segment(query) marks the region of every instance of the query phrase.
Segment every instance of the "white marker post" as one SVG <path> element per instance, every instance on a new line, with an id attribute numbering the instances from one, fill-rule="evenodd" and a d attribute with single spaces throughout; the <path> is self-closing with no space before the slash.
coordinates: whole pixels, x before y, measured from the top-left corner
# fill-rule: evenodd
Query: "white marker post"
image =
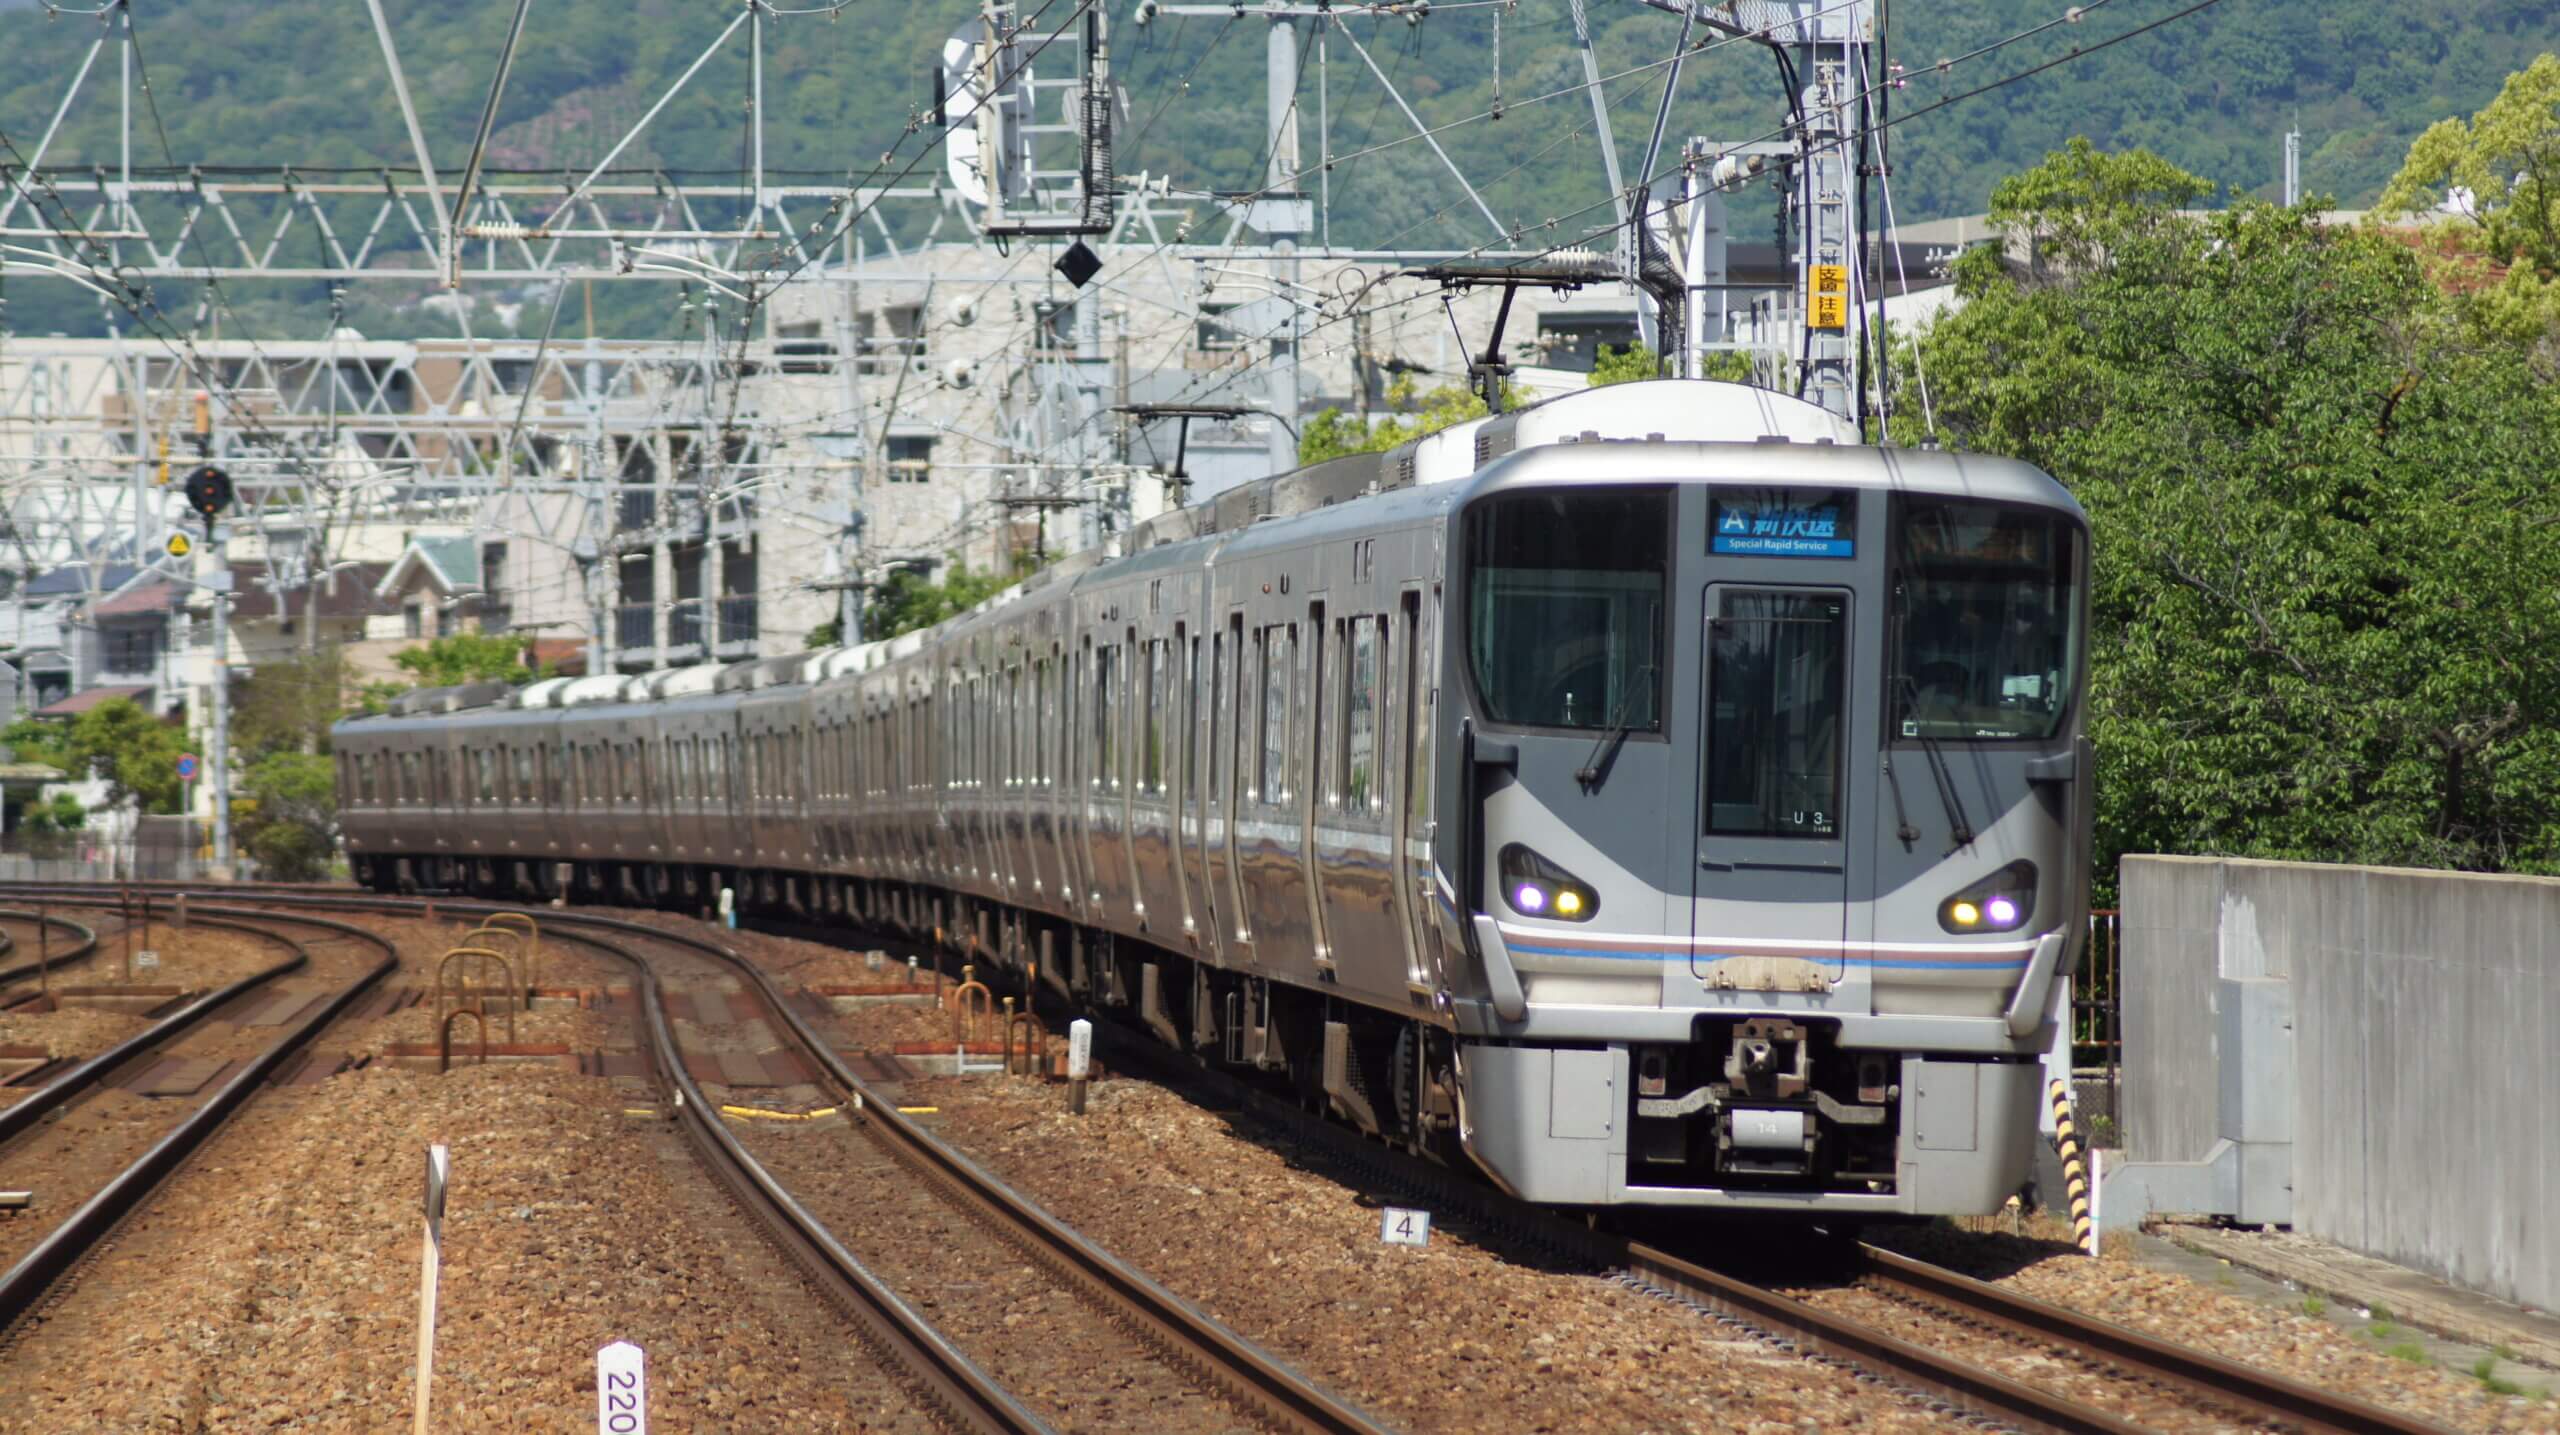
<path id="1" fill-rule="evenodd" d="M 444 1214 L 450 1165 L 448 1147 L 435 1143 L 427 1152 L 424 1200 L 424 1231 L 417 1358 L 414 1397 L 414 1430 L 417 1435 L 426 1435 L 430 1428 L 430 1390 L 440 1268 L 441 1226 Z"/>
<path id="2" fill-rule="evenodd" d="M 644 1359 L 642 1348 L 627 1341 L 617 1341 L 597 1350 L 598 1429 L 606 1435 L 647 1435 Z"/>
<path id="3" fill-rule="evenodd" d="M 1089 1020 L 1079 1018 L 1071 1022 L 1067 1060 L 1070 1108 L 1072 1114 L 1083 1116 L 1086 1111 L 1087 1089 L 1090 1071 L 1093 1028 Z"/>
<path id="4" fill-rule="evenodd" d="M 1419 1247 L 1427 1246 L 1432 1214 L 1425 1210 L 1391 1207 L 1386 1207 L 1382 1215 L 1381 1242 Z"/>
<path id="5" fill-rule="evenodd" d="M 724 886 L 719 890 L 717 907 L 724 926 L 729 929 L 736 929 L 735 896 L 733 888 Z"/>

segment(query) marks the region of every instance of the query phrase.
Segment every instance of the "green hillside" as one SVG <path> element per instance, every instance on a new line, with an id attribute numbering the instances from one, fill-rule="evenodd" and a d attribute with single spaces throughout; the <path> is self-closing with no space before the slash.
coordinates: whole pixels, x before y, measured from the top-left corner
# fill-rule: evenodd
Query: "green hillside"
<path id="1" fill-rule="evenodd" d="M 1894 202 L 1902 220 L 1979 211 L 1992 184 L 2077 133 L 2110 147 L 2144 144 L 2192 171 L 2265 192 L 2276 182 L 2280 133 L 2299 119 L 2306 187 L 2352 205 L 2371 198 L 2427 122 L 2484 104 L 2505 74 L 2541 50 L 2560 50 L 2560 11 L 2543 0 L 2489 0 L 2437 10 L 2290 0 L 2227 0 L 2196 15 L 1895 129 Z M 135 0 L 139 54 L 157 106 L 136 120 L 136 164 L 349 168 L 406 164 L 409 153 L 364 7 L 349 0 Z M 708 0 L 548 0 L 535 6 L 492 147 L 492 164 L 552 176 L 593 163 L 737 12 Z M 836 14 L 782 14 L 768 23 L 768 168 L 827 180 L 870 169 L 930 101 L 929 63 L 940 37 L 977 10 L 972 0 L 855 0 Z M 1248 187 L 1262 165 L 1264 21 L 1217 16 L 1128 24 L 1133 4 L 1115 0 L 1117 68 L 1130 99 L 1121 164 L 1201 187 Z M 1461 125 L 1440 138 L 1506 224 L 1537 225 L 1544 242 L 1564 242 L 1607 213 L 1588 105 L 1579 94 L 1523 105 L 1582 77 L 1563 0 L 1527 0 L 1501 24 L 1503 119 Z M 1935 74 L 1932 65 L 2056 16 L 2045 0 L 1949 0 L 1892 7 L 1893 50 L 1913 73 L 1895 103 L 1905 113 L 2173 13 L 2185 0 L 2101 0 L 2079 20 Z M 512 7 L 501 0 L 388 0 L 403 59 L 441 168 L 461 165 Z M 1493 231 L 1421 143 L 1345 158 L 1331 174 L 1336 243 L 1449 246 L 1485 243 Z M 1421 23 L 1359 17 L 1344 24 L 1434 126 L 1488 109 L 1494 93 L 1492 7 L 1447 8 Z M 709 63 L 620 163 L 634 169 L 733 173 L 743 163 L 747 52 L 741 36 Z M 0 10 L 0 129 L 29 153 L 100 19 Z M 1764 50 L 1736 43 L 1688 66 L 1673 131 L 1733 140 L 1763 136 L 1781 116 L 1777 69 Z M 1412 134 L 1410 124 L 1337 32 L 1321 102 L 1314 44 L 1307 44 L 1301 104 L 1328 112 L 1334 152 L 1344 156 Z M 1658 59 L 1675 40 L 1678 19 L 1627 0 L 1589 0 L 1606 72 Z M 114 51 L 110 45 L 54 148 L 54 162 L 116 163 Z M 97 302 L 24 278 L 7 285 L 11 328 L 96 330 Z M 1658 96 L 1658 71 L 1609 89 L 1630 169 Z M 306 327 L 315 294 L 243 292 L 233 297 L 283 328 Z M 650 297 L 610 305 L 621 327 L 663 322 L 672 302 L 654 285 Z M 359 302 L 353 322 L 398 326 Z"/>

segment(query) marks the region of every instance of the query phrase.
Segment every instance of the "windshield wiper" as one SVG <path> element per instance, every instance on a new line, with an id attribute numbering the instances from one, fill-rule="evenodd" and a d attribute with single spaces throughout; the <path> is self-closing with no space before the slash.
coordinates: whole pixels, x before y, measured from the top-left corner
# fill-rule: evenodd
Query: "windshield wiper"
<path id="1" fill-rule="evenodd" d="M 1633 727 L 1625 719 L 1638 687 L 1651 683 L 1652 671 L 1649 667 L 1621 695 L 1606 732 L 1598 741 L 1576 773 L 1577 781 L 1588 791 L 1596 791 L 1604 783 L 1618 753 Z"/>
<path id="2" fill-rule="evenodd" d="M 1950 768 L 1936 739 L 1928 734 L 1923 723 L 1915 719 L 1911 724 L 1911 734 L 1920 744 L 1951 827 L 1952 844 L 1949 852 L 1973 843 L 1975 834 L 1954 784 Z M 1916 682 L 1908 674 L 1900 676 L 1906 702 L 1905 713 L 1917 713 L 1919 695 Z"/>

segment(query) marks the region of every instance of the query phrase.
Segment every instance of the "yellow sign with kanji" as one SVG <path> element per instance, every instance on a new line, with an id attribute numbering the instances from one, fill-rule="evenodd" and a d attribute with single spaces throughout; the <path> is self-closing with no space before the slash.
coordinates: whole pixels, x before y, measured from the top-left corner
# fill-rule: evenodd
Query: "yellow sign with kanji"
<path id="1" fill-rule="evenodd" d="M 171 558 L 184 558 L 192 552 L 192 543 L 183 532 L 172 532 L 165 543 L 165 551 Z"/>
<path id="2" fill-rule="evenodd" d="M 1808 267 L 1806 313 L 1809 327 L 1820 330 L 1842 330 L 1846 328 L 1847 308 L 1846 286 L 1847 266 L 1839 264 L 1813 264 Z"/>

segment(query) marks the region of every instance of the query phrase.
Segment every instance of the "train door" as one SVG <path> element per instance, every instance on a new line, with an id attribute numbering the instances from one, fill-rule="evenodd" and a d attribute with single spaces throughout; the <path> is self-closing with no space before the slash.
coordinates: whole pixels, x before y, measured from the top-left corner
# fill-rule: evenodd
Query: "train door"
<path id="1" fill-rule="evenodd" d="M 1428 617 L 1431 610 L 1420 590 L 1403 592 L 1389 644 L 1393 688 L 1396 777 L 1389 796 L 1396 804 L 1391 823 L 1391 866 L 1402 878 L 1394 884 L 1398 916 L 1407 937 L 1407 985 L 1417 987 L 1436 982 L 1445 984 L 1445 974 L 1436 971 L 1439 947 L 1433 937 L 1437 892 L 1431 841 L 1432 725 L 1435 687 Z"/>
<path id="2" fill-rule="evenodd" d="M 1843 976 L 1847 912 L 1844 732 L 1847 717 L 1851 594 L 1841 589 L 1718 584 L 1706 588 L 1702 663 L 1703 777 L 1692 921 L 1693 968 L 1712 990 L 1798 990 Z"/>
<path id="3" fill-rule="evenodd" d="M 1321 968 L 1333 969 L 1335 961 L 1325 909 L 1322 865 L 1317 852 L 1316 812 L 1335 782 L 1331 750 L 1337 740 L 1327 715 L 1335 712 L 1333 669 L 1340 666 L 1341 655 L 1328 644 L 1327 605 L 1320 599 L 1309 603 L 1305 639 L 1307 684 L 1302 701 L 1295 705 L 1299 718 L 1297 737 L 1300 791 L 1293 796 L 1297 808 L 1296 843 L 1314 960 Z"/>
<path id="4" fill-rule="evenodd" d="M 1168 808 L 1172 815 L 1177 887 L 1179 892 L 1181 929 L 1197 950 L 1202 945 L 1204 920 L 1200 826 L 1199 722 L 1206 704 L 1203 690 L 1202 639 L 1190 634 L 1187 622 L 1176 622 L 1171 659 L 1175 666 L 1174 710 L 1178 742 L 1170 760 L 1174 790 Z"/>
<path id="5" fill-rule="evenodd" d="M 1236 746 L 1240 729 L 1243 622 L 1241 613 L 1231 614 L 1225 631 L 1216 636 L 1211 655 L 1211 697 L 1205 717 L 1206 776 L 1203 830 L 1208 906 L 1213 915 L 1217 945 L 1223 954 L 1247 938 L 1234 871 L 1235 855 L 1233 825 L 1236 784 Z"/>

